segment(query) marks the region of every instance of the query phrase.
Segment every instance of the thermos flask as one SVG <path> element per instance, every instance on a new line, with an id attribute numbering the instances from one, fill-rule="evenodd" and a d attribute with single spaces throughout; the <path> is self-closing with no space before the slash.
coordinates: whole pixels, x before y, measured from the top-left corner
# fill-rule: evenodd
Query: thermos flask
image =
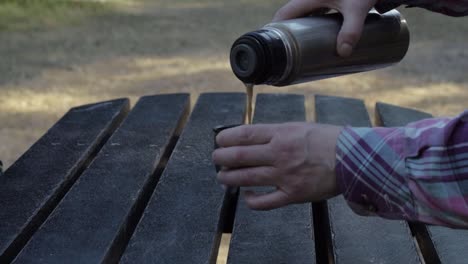
<path id="1" fill-rule="evenodd" d="M 243 83 L 254 84 L 265 84 L 277 86 L 283 86 L 371 70 L 382 68 L 401 61 L 407 52 L 409 45 L 409 31 L 405 20 L 398 11 L 393 10 L 383 14 L 372 11 L 367 16 L 361 37 L 351 56 L 343 58 L 338 55 L 336 51 L 337 36 L 342 24 L 343 19 L 341 15 L 337 13 L 320 15 L 271 23 L 258 30 L 244 34 L 233 43 L 230 54 L 230 61 L 233 72 Z"/>

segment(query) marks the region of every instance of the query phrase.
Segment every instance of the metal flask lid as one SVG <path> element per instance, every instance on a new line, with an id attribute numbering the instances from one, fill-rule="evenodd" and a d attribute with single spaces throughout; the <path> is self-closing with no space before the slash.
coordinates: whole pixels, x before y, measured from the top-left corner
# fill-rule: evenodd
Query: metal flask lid
<path id="1" fill-rule="evenodd" d="M 237 39 L 232 46 L 230 54 L 230 62 L 232 70 L 237 77 L 244 83 L 261 84 L 268 84 L 273 83 L 279 79 L 283 74 L 287 63 L 286 48 L 281 38 L 276 34 L 268 30 L 258 30 L 246 34 Z"/>

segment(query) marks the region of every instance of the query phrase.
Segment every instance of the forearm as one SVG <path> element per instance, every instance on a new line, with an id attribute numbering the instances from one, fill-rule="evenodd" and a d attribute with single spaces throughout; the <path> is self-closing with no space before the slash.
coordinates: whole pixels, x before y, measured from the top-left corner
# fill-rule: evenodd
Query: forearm
<path id="1" fill-rule="evenodd" d="M 398 7 L 402 5 L 409 7 L 418 7 L 427 9 L 436 12 L 451 16 L 464 16 L 468 15 L 468 0 L 379 0 L 375 6 L 376 10 L 380 12 L 380 13 L 384 13 L 390 10 Z"/>
<path id="2" fill-rule="evenodd" d="M 345 128 L 340 135 L 337 144 L 337 159 L 336 170 L 338 187 L 350 205 L 359 214 L 376 214 L 387 218 L 426 222 L 433 224 L 468 228 L 468 111 L 456 118 L 450 119 L 429 119 L 413 123 L 405 127 L 397 128 Z"/>

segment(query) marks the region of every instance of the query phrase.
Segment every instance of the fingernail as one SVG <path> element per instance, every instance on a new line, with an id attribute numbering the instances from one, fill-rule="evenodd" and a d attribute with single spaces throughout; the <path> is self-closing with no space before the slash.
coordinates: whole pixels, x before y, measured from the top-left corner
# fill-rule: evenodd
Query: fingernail
<path id="1" fill-rule="evenodd" d="M 353 47 L 348 43 L 342 43 L 340 47 L 339 54 L 340 52 L 340 56 L 345 57 L 346 57 L 350 56 L 353 50 Z"/>

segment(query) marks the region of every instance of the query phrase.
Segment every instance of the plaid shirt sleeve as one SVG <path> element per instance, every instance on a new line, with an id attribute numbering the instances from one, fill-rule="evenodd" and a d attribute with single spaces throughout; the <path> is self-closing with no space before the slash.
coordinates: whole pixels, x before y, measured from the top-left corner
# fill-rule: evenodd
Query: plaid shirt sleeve
<path id="1" fill-rule="evenodd" d="M 451 16 L 468 16 L 468 0 L 379 0 L 375 6 L 375 9 L 380 13 L 384 13 L 398 7 L 402 5 L 406 5 L 408 7 L 418 7 L 427 9 L 436 12 Z"/>
<path id="2" fill-rule="evenodd" d="M 456 228 L 468 228 L 468 110 L 455 118 L 437 118 L 427 119 L 412 123 L 404 127 L 388 128 L 357 128 L 345 127 L 338 138 L 336 153 L 336 170 L 338 187 L 352 209 L 357 213 L 363 215 L 375 215 L 392 219 L 403 219 Z"/>

